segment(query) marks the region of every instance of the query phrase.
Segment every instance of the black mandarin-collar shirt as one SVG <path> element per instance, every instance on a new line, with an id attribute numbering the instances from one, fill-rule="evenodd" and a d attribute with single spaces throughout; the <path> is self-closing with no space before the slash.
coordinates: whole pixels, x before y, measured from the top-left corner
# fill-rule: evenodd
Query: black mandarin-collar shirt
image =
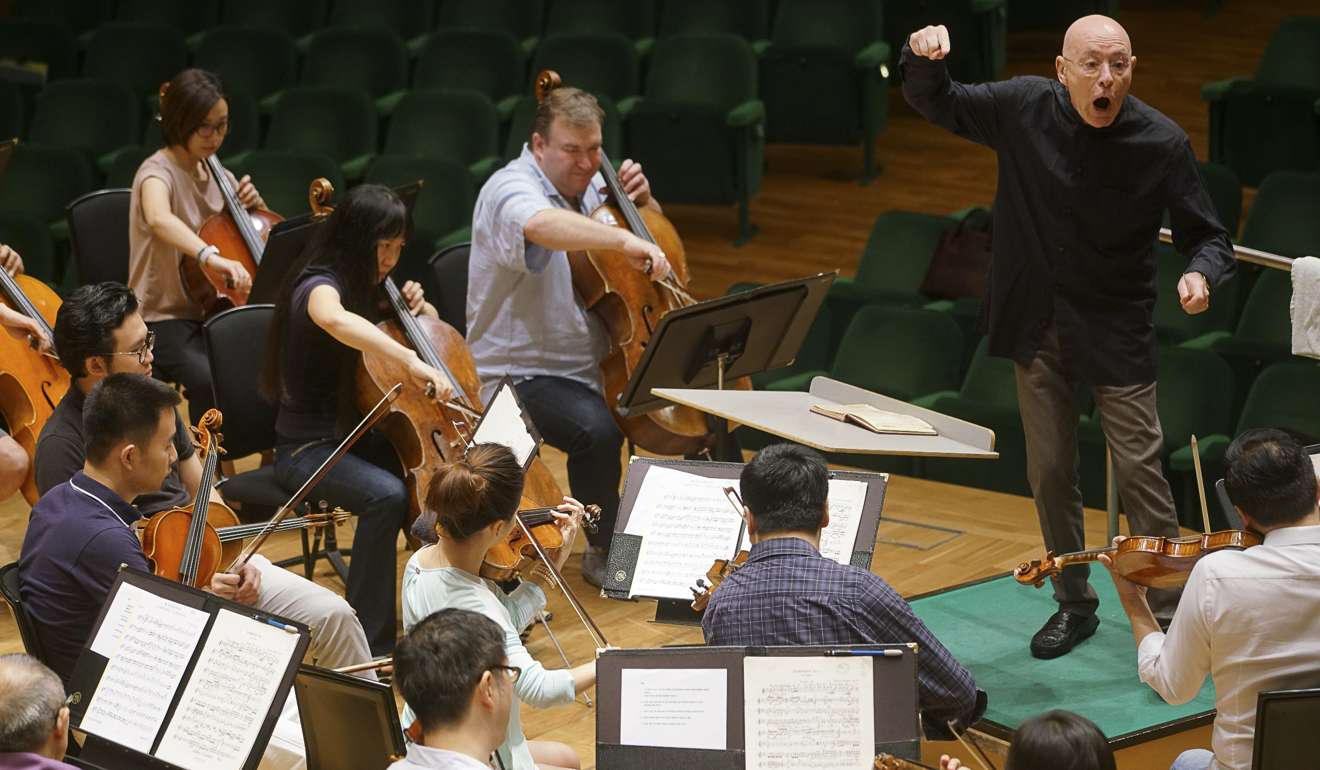
<path id="1" fill-rule="evenodd" d="M 1186 272 L 1200 272 L 1213 288 L 1236 270 L 1230 241 L 1199 178 L 1194 155 L 1185 132 L 1166 116 L 1133 96 L 1127 96 L 1115 121 L 1102 130 L 1089 126 L 1078 115 L 1063 84 L 1042 77 L 1017 77 L 1005 81 L 971 85 L 952 82 L 944 62 L 917 56 L 905 44 L 900 61 L 904 98 L 926 119 L 962 137 L 990 147 L 998 156 L 998 186 L 993 208 L 992 264 L 984 318 L 988 321 L 989 353 L 1029 365 L 1047 328 L 1054 323 L 1069 374 L 1093 385 L 1130 385 L 1154 382 L 1156 342 L 1153 323 L 1156 265 L 1154 249 L 1163 212 L 1169 210 L 1175 249 L 1191 258 Z"/>

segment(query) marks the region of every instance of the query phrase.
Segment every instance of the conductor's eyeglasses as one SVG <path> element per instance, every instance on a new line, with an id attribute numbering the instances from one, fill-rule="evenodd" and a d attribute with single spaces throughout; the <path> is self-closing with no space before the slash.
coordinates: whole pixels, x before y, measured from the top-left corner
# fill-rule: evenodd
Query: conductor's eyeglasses
<path id="1" fill-rule="evenodd" d="M 1095 77 L 1099 75 L 1103 66 L 1106 62 L 1100 59 L 1088 57 L 1080 61 L 1073 60 L 1066 57 L 1061 58 L 1075 65 L 1086 77 Z M 1127 72 L 1131 65 L 1131 58 L 1127 56 L 1119 56 L 1107 61 L 1110 72 L 1117 77 L 1121 77 Z"/>

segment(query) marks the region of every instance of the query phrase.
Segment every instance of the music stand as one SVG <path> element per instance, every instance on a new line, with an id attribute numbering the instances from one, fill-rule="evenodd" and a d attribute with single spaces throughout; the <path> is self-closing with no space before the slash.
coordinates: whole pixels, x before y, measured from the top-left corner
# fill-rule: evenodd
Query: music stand
<path id="1" fill-rule="evenodd" d="M 775 283 L 671 311 L 661 318 L 629 382 L 621 393 L 616 408 L 622 416 L 641 414 L 670 405 L 669 401 L 653 394 L 655 388 L 724 388 L 724 382 L 792 364 L 838 271 Z M 737 461 L 742 459 L 729 440 L 726 420 L 715 418 L 714 431 L 717 437 L 716 459 Z"/>
<path id="2" fill-rule="evenodd" d="M 279 222 L 271 228 L 249 295 L 248 304 L 275 303 L 285 277 L 298 263 L 316 227 L 323 220 L 310 214 L 305 214 Z"/>
<path id="3" fill-rule="evenodd" d="M 302 727 L 308 767 L 326 770 L 383 770 L 407 752 L 392 689 L 386 684 L 304 664 L 299 669 L 294 684 Z"/>

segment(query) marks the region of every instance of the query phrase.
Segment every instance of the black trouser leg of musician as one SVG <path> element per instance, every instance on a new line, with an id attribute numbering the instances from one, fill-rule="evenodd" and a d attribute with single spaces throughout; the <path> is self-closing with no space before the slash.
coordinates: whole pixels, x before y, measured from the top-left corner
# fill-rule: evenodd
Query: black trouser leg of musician
<path id="1" fill-rule="evenodd" d="M 1171 490 L 1162 468 L 1163 434 L 1156 407 L 1156 383 L 1132 386 L 1102 386 L 1093 388 L 1106 438 L 1112 453 L 1119 497 L 1131 531 L 1136 534 L 1175 537 L 1180 535 Z M 1158 621 L 1166 627 L 1171 621 L 1181 595 L 1181 589 L 1148 589 L 1147 600 Z"/>
<path id="2" fill-rule="evenodd" d="M 620 456 L 624 438 L 600 394 L 580 383 L 565 378 L 544 376 L 518 383 L 516 389 L 545 441 L 568 454 L 567 468 L 572 496 L 585 504 L 595 503 L 602 508 L 597 533 L 587 535 L 592 548 L 608 550 L 612 538 L 618 513 L 621 472 Z"/>
<path id="3" fill-rule="evenodd" d="M 153 350 L 152 373 L 155 378 L 168 383 L 177 383 L 183 386 L 189 409 L 189 423 L 195 423 L 204 413 L 215 405 L 212 387 L 210 365 L 205 346 L 202 323 L 197 321 L 177 320 L 149 322 L 147 327 L 157 335 Z"/>
<path id="4" fill-rule="evenodd" d="M 368 435 L 333 467 L 312 493 L 311 500 L 324 499 L 356 515 L 357 525 L 353 541 L 346 598 L 357 614 L 374 655 L 390 654 L 396 638 L 397 545 L 399 532 L 407 517 L 407 489 L 399 476 L 381 465 L 397 465 L 387 444 L 382 451 L 373 435 Z M 277 446 L 275 467 L 278 480 L 286 489 L 297 490 L 333 452 L 337 442 L 328 440 L 301 449 L 296 445 Z"/>

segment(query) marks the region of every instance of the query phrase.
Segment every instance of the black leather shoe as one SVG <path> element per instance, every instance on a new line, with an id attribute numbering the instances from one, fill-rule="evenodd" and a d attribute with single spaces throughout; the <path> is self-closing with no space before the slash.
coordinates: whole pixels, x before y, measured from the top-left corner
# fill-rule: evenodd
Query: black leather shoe
<path id="1" fill-rule="evenodd" d="M 1066 654 L 1072 650 L 1074 646 L 1094 634 L 1099 624 L 1099 618 L 1093 615 L 1087 616 L 1066 610 L 1060 610 L 1054 614 L 1032 638 L 1030 645 L 1031 654 L 1038 659 L 1052 659 Z"/>

